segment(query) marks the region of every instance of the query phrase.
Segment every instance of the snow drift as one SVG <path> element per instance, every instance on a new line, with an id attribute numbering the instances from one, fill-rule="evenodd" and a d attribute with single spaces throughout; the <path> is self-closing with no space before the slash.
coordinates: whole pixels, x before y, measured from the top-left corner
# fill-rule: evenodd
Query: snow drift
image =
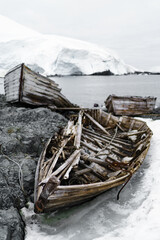
<path id="1" fill-rule="evenodd" d="M 3 26 L 0 30 L 0 76 L 2 76 L 11 68 L 18 64 L 23 62 L 34 70 L 39 72 L 43 74 L 52 75 L 89 75 L 98 73 L 109 72 L 113 74 L 124 74 L 133 73 L 137 70 L 130 66 L 125 64 L 123 61 L 108 50 L 98 47 L 97 45 L 78 40 L 62 37 L 54 35 L 44 35 L 33 31 L 2 16 L 0 16 L 0 27 Z"/>

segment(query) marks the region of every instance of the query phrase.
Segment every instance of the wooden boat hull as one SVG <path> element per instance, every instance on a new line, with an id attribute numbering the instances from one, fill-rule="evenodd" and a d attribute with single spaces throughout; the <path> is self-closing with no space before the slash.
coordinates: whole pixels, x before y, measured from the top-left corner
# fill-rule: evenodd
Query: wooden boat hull
<path id="1" fill-rule="evenodd" d="M 4 84 L 6 99 L 7 102 L 16 103 L 24 103 L 36 106 L 48 106 L 50 105 L 55 107 L 71 107 L 75 106 L 61 93 L 61 90 L 56 83 L 52 80 L 37 73 L 33 71 L 23 64 L 20 64 L 8 72 L 5 76 L 4 80 Z"/>
<path id="2" fill-rule="evenodd" d="M 108 140 L 106 140 L 107 145 L 106 146 L 110 145 L 113 152 L 107 154 L 102 158 L 93 158 L 92 160 L 102 162 L 105 167 L 106 165 L 106 172 L 108 172 L 104 181 L 101 179 L 98 181 L 94 180 L 93 182 L 84 184 L 85 183 L 66 185 L 62 183 L 56 186 L 53 192 L 49 186 L 46 191 L 52 191 L 46 197 L 45 201 L 38 201 L 41 199 L 41 195 L 46 196 L 45 187 L 46 181 L 43 186 L 40 183 L 44 181 L 45 177 L 43 176 L 42 169 L 45 164 L 44 160 L 50 145 L 52 141 L 52 138 L 48 141 L 40 157 L 37 167 L 35 181 L 35 191 L 34 195 L 35 201 L 35 212 L 39 213 L 52 211 L 60 208 L 72 206 L 87 201 L 100 194 L 112 188 L 120 185 L 127 182 L 131 177 L 134 172 L 140 167 L 148 151 L 150 145 L 150 141 L 152 134 L 151 130 L 148 127 L 145 122 L 128 117 L 123 117 L 119 118 L 103 112 L 98 110 L 91 111 L 87 111 L 86 116 L 90 122 L 93 116 L 93 119 L 102 124 L 102 125 L 107 131 L 111 131 L 120 127 L 122 130 L 127 129 L 130 137 L 134 137 L 134 132 L 139 139 L 138 141 L 134 140 L 129 147 L 129 141 L 122 138 L 122 142 L 120 141 L 120 137 L 116 137 L 107 143 Z M 76 171 L 73 167 L 69 175 L 69 180 L 73 170 L 74 170 L 76 175 L 85 170 L 86 169 L 78 170 L 76 165 Z M 83 142 L 79 145 L 82 153 L 83 151 L 83 147 L 86 151 L 86 147 Z M 125 157 L 126 151 L 122 149 L 128 148 L 129 157 Z M 83 138 L 83 130 L 90 134 L 90 130 L 88 128 L 87 130 L 83 129 L 81 137 Z M 119 136 L 124 136 L 126 132 L 122 131 Z M 100 139 L 99 135 L 95 132 L 97 139 Z M 87 122 L 82 126 L 90 126 Z M 81 152 L 81 158 L 84 160 L 85 158 Z M 87 168 L 91 168 L 89 167 L 94 163 L 87 165 Z M 87 146 L 92 149 L 94 145 L 90 146 Z M 111 137 L 107 135 L 105 139 L 109 138 Z M 55 175 L 58 171 L 56 168 Z M 93 151 L 90 155 L 93 156 Z M 90 156 L 87 157 L 91 160 Z M 59 166 L 61 168 L 63 164 Z M 44 190 L 45 194 L 42 194 Z M 126 164 L 125 160 L 128 161 Z M 115 153 L 117 155 L 115 158 Z M 121 159 L 121 162 L 118 160 Z M 81 165 L 81 161 L 79 164 Z"/>
<path id="3" fill-rule="evenodd" d="M 152 97 L 147 97 L 129 96 L 122 96 L 110 95 L 106 100 L 105 102 L 106 108 L 109 110 L 107 111 L 113 113 L 111 114 L 119 115 L 123 115 L 132 116 L 148 114 L 153 112 L 154 108 L 155 108 L 156 98 Z"/>

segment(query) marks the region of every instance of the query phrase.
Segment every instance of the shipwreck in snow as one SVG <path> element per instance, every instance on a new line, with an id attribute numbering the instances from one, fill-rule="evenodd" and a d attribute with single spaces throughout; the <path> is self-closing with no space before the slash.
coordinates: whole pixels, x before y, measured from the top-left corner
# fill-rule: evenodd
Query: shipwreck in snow
<path id="1" fill-rule="evenodd" d="M 105 102 L 105 105 L 109 112 L 116 115 L 126 115 L 130 116 L 143 115 L 147 114 L 152 113 L 155 107 L 156 99 L 155 97 L 148 97 L 130 96 L 123 96 L 109 95 Z"/>
<path id="2" fill-rule="evenodd" d="M 74 106 L 61 92 L 61 90 L 56 83 L 52 80 L 33 71 L 22 63 L 9 71 L 5 76 L 4 80 L 4 84 L 6 99 L 7 102 L 16 103 L 24 103 L 39 106 L 51 106 L 56 108 L 57 107 L 61 108 L 62 107 L 74 107 Z"/>
<path id="3" fill-rule="evenodd" d="M 104 112 L 100 110 L 95 109 L 93 110 L 82 110 L 77 113 L 73 113 L 70 118 L 66 127 L 49 139 L 39 159 L 36 172 L 35 181 L 35 189 L 34 193 L 35 211 L 37 213 L 48 212 L 60 208 L 72 206 L 87 201 L 111 188 L 124 184 L 121 190 L 143 162 L 149 148 L 152 132 L 145 122 L 129 117 L 116 117 Z M 120 190 L 117 197 L 119 197 Z"/>

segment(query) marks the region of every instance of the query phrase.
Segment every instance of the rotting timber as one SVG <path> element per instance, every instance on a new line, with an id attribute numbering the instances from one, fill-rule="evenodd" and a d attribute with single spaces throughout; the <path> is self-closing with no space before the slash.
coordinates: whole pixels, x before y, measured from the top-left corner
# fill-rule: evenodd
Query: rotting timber
<path id="1" fill-rule="evenodd" d="M 109 95 L 105 102 L 105 105 L 109 112 L 115 115 L 122 115 L 133 116 L 144 115 L 152 113 L 155 108 L 156 98 L 154 97 L 149 97 L 131 96 L 123 96 Z"/>
<path id="2" fill-rule="evenodd" d="M 51 106 L 53 110 L 53 108 L 69 107 L 74 107 L 75 105 L 70 102 L 61 92 L 61 90 L 56 83 L 52 80 L 40 74 L 33 71 L 24 64 L 20 64 L 12 69 L 5 75 L 4 82 L 5 93 L 7 102 L 16 103 L 22 103 L 29 104 L 35 106 Z"/>
<path id="3" fill-rule="evenodd" d="M 35 212 L 40 213 L 52 211 L 60 208 L 67 207 L 79 204 L 93 198 L 109 189 L 122 184 L 122 189 L 142 163 L 149 149 L 152 132 L 145 122 L 127 116 L 117 117 L 97 109 L 89 110 L 82 109 L 77 113 L 73 113 L 70 117 L 68 124 L 55 135 L 49 139 L 39 159 L 36 172 L 35 181 L 34 201 L 35 207 Z"/>

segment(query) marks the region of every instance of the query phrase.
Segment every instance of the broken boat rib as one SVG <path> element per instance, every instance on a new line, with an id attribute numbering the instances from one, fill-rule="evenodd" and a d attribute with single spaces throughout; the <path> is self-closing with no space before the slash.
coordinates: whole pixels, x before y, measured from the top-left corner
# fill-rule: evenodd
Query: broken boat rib
<path id="1" fill-rule="evenodd" d="M 37 73 L 33 71 L 24 64 L 20 64 L 9 71 L 5 76 L 4 80 L 4 84 L 6 99 L 7 102 L 16 103 L 24 103 L 33 105 L 38 106 L 50 106 L 53 108 L 58 108 L 56 107 L 63 108 L 71 108 L 76 106 L 70 102 L 61 92 L 61 90 L 56 83 L 52 80 Z"/>
<path id="2" fill-rule="evenodd" d="M 35 207 L 35 212 L 39 213 L 52 211 L 60 208 L 72 206 L 86 201 L 113 187 L 124 184 L 130 179 L 132 175 L 141 165 L 149 149 L 152 132 L 146 124 L 145 122 L 128 117 L 116 117 L 104 112 L 100 110 L 95 109 L 93 110 L 82 110 L 71 116 L 66 127 L 50 139 L 47 143 L 39 159 L 36 172 L 34 197 Z"/>

